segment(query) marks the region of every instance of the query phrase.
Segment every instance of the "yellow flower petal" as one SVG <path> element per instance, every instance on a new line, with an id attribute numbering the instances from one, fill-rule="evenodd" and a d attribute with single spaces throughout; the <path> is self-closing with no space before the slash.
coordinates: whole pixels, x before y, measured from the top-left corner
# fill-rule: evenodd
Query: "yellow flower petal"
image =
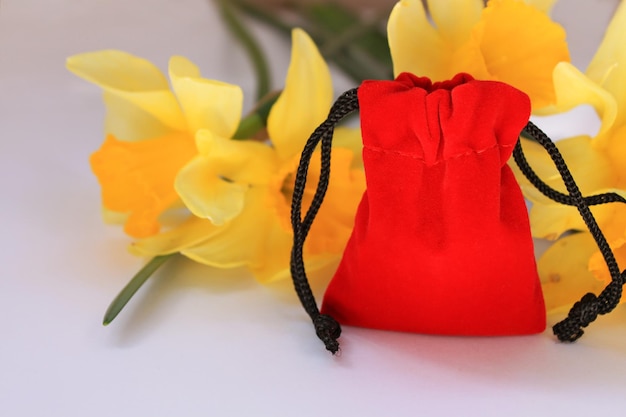
<path id="1" fill-rule="evenodd" d="M 534 141 L 520 138 L 523 152 L 531 167 L 543 181 L 552 187 L 563 192 L 563 183 L 549 155 L 543 147 Z M 512 158 L 509 163 L 523 192 L 525 197 L 534 203 L 545 204 L 551 204 L 552 201 L 539 192 L 526 178 L 522 173 L 515 161 Z"/>
<path id="2" fill-rule="evenodd" d="M 105 88 L 109 88 L 122 91 L 154 91 L 165 90 L 169 88 L 167 80 L 158 68 L 148 61 L 125 52 L 117 50 L 103 50 L 75 55 L 67 59 L 67 66 L 70 71 Z"/>
<path id="3" fill-rule="evenodd" d="M 162 123 L 153 115 L 147 112 L 126 99 L 116 94 L 104 90 L 103 98 L 106 106 L 105 127 L 105 135 L 112 135 L 120 140 L 127 141 L 134 141 L 145 140 L 151 138 L 164 136 L 173 133 L 172 129 Z"/>
<path id="4" fill-rule="evenodd" d="M 259 282 L 267 284 L 281 280 L 291 279 L 290 264 L 290 257 L 286 256 L 276 256 L 272 254 L 263 265 L 251 265 L 249 268 Z M 313 273 L 339 260 L 340 254 L 323 254 L 313 255 L 305 254 L 304 264 L 309 280 L 313 284 Z M 280 242 L 273 242 L 274 247 L 281 247 L 285 248 L 279 252 L 282 254 L 290 253 L 293 239 L 281 239 Z M 286 248 L 290 252 L 285 252 Z"/>
<path id="5" fill-rule="evenodd" d="M 178 226 L 166 232 L 162 233 L 139 240 L 131 244 L 129 251 L 138 256 L 155 256 L 176 253 L 199 244 L 210 238 L 219 231 L 219 227 L 214 225 L 210 221 L 193 216 L 190 216 L 187 220 Z"/>
<path id="6" fill-rule="evenodd" d="M 576 208 L 555 203 L 549 204 L 537 204 L 533 205 L 530 211 L 530 220 L 533 236 L 552 240 L 557 238 L 566 231 L 571 230 L 587 231 L 587 228 Z M 626 215 L 623 211 L 619 214 L 624 204 L 616 203 L 593 206 L 591 210 L 598 224 L 607 235 L 611 233 L 610 225 L 612 220 L 615 216 Z M 600 189 L 594 194 L 599 194 L 611 192 L 619 194 L 626 199 L 626 192 L 618 189 Z"/>
<path id="7" fill-rule="evenodd" d="M 603 285 L 607 285 L 611 280 L 611 275 L 604 259 L 604 258 L 598 249 L 589 259 L 589 270 Z M 609 242 L 610 245 L 618 265 L 620 267 L 620 271 L 626 270 L 626 237 L 624 233 L 626 231 L 622 226 L 622 236 Z M 624 209 L 620 215 L 624 216 Z"/>
<path id="8" fill-rule="evenodd" d="M 555 203 L 548 204 L 534 204 L 531 208 L 529 213 L 532 235 L 538 238 L 550 240 L 556 240 L 565 232 L 573 230 L 582 231 L 586 230 L 585 224 L 576 208 Z"/>
<path id="9" fill-rule="evenodd" d="M 271 208 L 266 187 L 252 187 L 247 190 L 245 197 L 246 203 L 239 215 L 231 221 L 220 227 L 211 237 L 200 244 L 184 249 L 181 253 L 194 260 L 205 264 L 221 268 L 227 268 L 245 265 L 260 264 L 274 257 L 288 259 L 290 249 L 281 244 L 277 248 L 275 244 L 282 241 L 291 242 L 289 232 L 277 227 L 276 218 Z"/>
<path id="10" fill-rule="evenodd" d="M 270 207 L 267 189 L 256 188 L 250 190 L 246 196 L 247 204 L 241 215 L 232 221 L 222 226 L 215 226 L 209 221 L 193 216 L 179 226 L 167 232 L 139 240 L 130 246 L 130 252 L 139 256 L 155 256 L 179 252 L 193 260 L 204 264 L 220 268 L 230 268 L 246 265 L 260 282 L 266 283 L 289 277 L 289 265 L 291 246 L 293 241 L 291 232 L 282 228 Z M 337 259 L 338 253 L 333 255 L 307 256 L 306 266 L 308 273 L 318 269 Z"/>
<path id="11" fill-rule="evenodd" d="M 618 203 L 607 205 L 612 212 L 606 216 L 608 220 L 601 228 L 612 250 L 618 265 L 620 271 L 626 270 L 626 205 Z M 589 257 L 588 266 L 589 271 L 598 281 L 601 288 L 596 291 L 597 295 L 612 279 L 605 261 L 597 247 L 593 254 Z"/>
<path id="12" fill-rule="evenodd" d="M 103 220 L 106 224 L 113 225 L 124 225 L 127 221 L 129 216 L 128 213 L 121 213 L 108 209 L 102 205 L 101 209 L 101 213 Z"/>
<path id="13" fill-rule="evenodd" d="M 306 141 L 317 126 L 324 121 L 330 108 L 332 97 L 332 83 L 327 65 L 310 37 L 303 31 L 295 28 L 292 33 L 292 57 L 288 71 L 284 89 L 279 98 L 270 111 L 268 119 L 268 132 L 280 159 L 284 161 L 290 159 L 293 155 L 300 154 Z"/>
<path id="14" fill-rule="evenodd" d="M 333 148 L 344 148 L 350 150 L 352 153 L 352 168 L 363 169 L 363 161 L 362 157 L 363 143 L 360 129 L 356 128 L 357 129 L 351 128 L 340 127 L 335 129 L 334 133 L 333 144 Z"/>
<path id="15" fill-rule="evenodd" d="M 322 206 L 317 215 L 315 222 L 312 226 L 306 244 L 306 249 L 313 254 L 333 253 L 341 254 L 351 234 L 354 222 L 355 213 L 365 190 L 365 176 L 363 171 L 351 168 L 354 155 L 349 150 L 338 148 L 333 149 L 331 172 L 328 190 Z M 321 165 L 314 161 L 308 170 L 313 173 L 320 173 Z M 305 208 L 311 204 L 305 199 Z M 316 182 L 308 181 L 315 186 Z"/>
<path id="16" fill-rule="evenodd" d="M 598 249 L 590 233 L 577 233 L 560 239 L 553 244 L 541 257 L 538 262 L 538 270 L 541 278 L 546 307 L 549 312 L 561 308 L 569 308 L 585 294 L 589 292 L 599 293 L 603 286 L 601 282 L 594 278 L 587 268 L 587 261 L 592 253 Z"/>
<path id="17" fill-rule="evenodd" d="M 508 83 L 528 94 L 533 102 L 533 108 L 539 108 L 555 103 L 555 95 L 552 79 L 552 73 L 556 64 L 561 61 L 570 61 L 569 53 L 565 39 L 566 34 L 561 26 L 553 22 L 544 14 L 535 8 L 515 0 L 491 0 L 484 10 L 479 23 L 475 26 L 468 50 L 473 52 L 477 48 L 482 52 L 484 63 L 491 78 Z M 463 71 L 467 61 L 457 55 L 457 72 Z"/>
<path id="18" fill-rule="evenodd" d="M 421 0 L 401 0 L 394 7 L 389 17 L 387 29 L 390 49 L 393 63 L 395 77 L 403 72 L 409 72 L 421 76 L 426 76 L 436 80 L 446 79 L 452 77 L 451 70 L 452 51 L 438 32 L 430 23 L 423 6 Z"/>
<path id="19" fill-rule="evenodd" d="M 103 205 L 110 210 L 129 215 L 125 225 L 125 231 L 130 235 L 136 237 L 145 237 L 158 232 L 160 226 L 157 220 L 161 213 L 177 201 L 178 197 L 174 189 L 174 178 L 179 169 L 196 153 L 194 143 L 186 134 L 174 134 L 154 139 L 136 142 L 122 142 L 112 136 L 108 136 L 101 148 L 90 157 L 92 169 L 98 178 L 102 189 Z"/>
<path id="20" fill-rule="evenodd" d="M 278 166 L 278 162 L 275 150 L 265 143 L 252 140 L 231 140 L 220 137 L 207 130 L 199 130 L 196 135 L 196 144 L 199 151 L 206 159 L 207 164 L 212 166 L 217 175 L 230 181 L 243 184 L 264 185 L 268 184 L 270 176 L 274 174 Z"/>
<path id="21" fill-rule="evenodd" d="M 586 73 L 596 83 L 611 93 L 616 100 L 620 112 L 617 117 L 616 124 L 621 125 L 626 123 L 626 47 L 626 32 L 624 29 L 626 26 L 626 4 L 621 1 L 607 29 L 603 40 L 588 68 Z"/>
<path id="22" fill-rule="evenodd" d="M 550 114 L 564 112 L 570 110 L 578 105 L 588 104 L 593 106 L 600 117 L 602 122 L 600 129 L 594 142 L 594 146 L 601 148 L 605 146 L 603 142 L 606 134 L 613 125 L 617 115 L 617 103 L 612 95 L 592 81 L 571 64 L 567 62 L 560 62 L 555 68 L 553 72 L 553 77 L 556 96 L 556 101 L 555 105 L 546 107 L 539 112 L 541 114 Z"/>
<path id="23" fill-rule="evenodd" d="M 578 136 L 558 141 L 556 145 L 574 178 L 583 195 L 588 196 L 613 187 L 617 180 L 616 176 L 612 168 L 610 161 L 604 153 L 595 149 L 593 145 L 593 140 L 587 136 Z M 556 190 L 566 193 L 564 183 L 553 162 L 544 148 L 540 145 L 522 138 L 522 148 L 530 165 L 542 180 Z M 513 169 L 528 198 L 534 202 L 543 203 L 551 203 L 549 199 L 541 194 L 532 186 L 528 182 L 518 169 L 516 165 L 512 162 Z"/>
<path id="24" fill-rule="evenodd" d="M 267 246 L 260 247 L 257 256 L 258 259 L 262 259 L 262 262 L 256 263 L 249 265 L 250 270 L 258 281 L 262 283 L 268 283 L 283 279 L 289 279 L 290 275 L 290 257 L 293 240 L 291 234 L 287 234 L 281 229 L 274 227 L 269 231 L 274 232 L 267 236 L 268 242 Z M 305 262 L 305 268 L 309 268 L 310 262 Z"/>
<path id="25" fill-rule="evenodd" d="M 600 146 L 604 148 L 608 159 L 610 160 L 617 179 L 613 185 L 622 189 L 626 189 L 626 124 L 618 127 L 613 127 L 602 139 Z M 626 112 L 625 108 L 622 112 Z"/>
<path id="26" fill-rule="evenodd" d="M 246 205 L 241 214 L 230 222 L 218 228 L 211 236 L 200 243 L 181 250 L 182 254 L 195 261 L 218 268 L 229 268 L 241 266 L 247 266 L 258 280 L 263 283 L 267 283 L 288 277 L 291 248 L 293 241 L 291 230 L 283 228 L 272 208 L 272 198 L 266 187 L 254 187 L 249 189 L 246 195 Z M 309 272 L 321 267 L 338 258 L 339 254 L 333 254 L 311 255 L 305 252 L 305 266 Z"/>
<path id="27" fill-rule="evenodd" d="M 256 185 L 267 184 L 269 177 L 275 171 L 277 163 L 274 150 L 262 143 L 254 141 L 236 141 L 224 139 L 214 135 L 207 130 L 200 130 L 196 136 L 196 141 L 200 154 L 186 165 L 177 176 L 175 184 L 176 189 L 184 203 L 196 216 L 209 219 L 216 225 L 221 225 L 239 215 L 244 205 L 244 195 L 249 185 Z"/>
<path id="28" fill-rule="evenodd" d="M 534 108 L 540 108 L 555 102 L 555 95 L 552 83 L 552 70 L 559 61 L 569 61 L 569 54 L 565 40 L 565 31 L 558 25 L 554 23 L 539 9 L 516 0 L 490 0 L 486 8 L 482 8 L 480 1 L 466 0 L 456 0 L 452 2 L 430 1 L 429 5 L 435 25 L 431 25 L 420 0 L 404 0 L 396 4 L 389 18 L 388 33 L 395 74 L 406 71 L 438 80 L 447 79 L 460 72 L 467 72 L 479 79 L 491 79 L 506 82 L 527 93 L 531 98 Z M 545 1 L 540 5 L 542 10 L 548 9 L 551 1 Z"/>
<path id="29" fill-rule="evenodd" d="M 429 10 L 436 28 L 443 39 L 454 47 L 458 47 L 469 38 L 473 27 L 480 19 L 481 13 L 484 7 L 484 0 L 450 0 L 446 1 L 436 0 L 430 0 L 428 3 Z"/>
<path id="30" fill-rule="evenodd" d="M 185 249 L 182 253 L 194 260 L 217 267 L 229 267 L 246 265 L 260 281 L 267 282 L 284 277 L 289 266 L 291 247 L 293 242 L 290 220 L 290 200 L 293 189 L 293 175 L 297 167 L 299 157 L 295 156 L 274 175 L 274 180 L 270 187 L 252 186 L 246 191 L 244 207 L 240 214 L 221 227 L 219 233 L 198 245 Z M 363 171 L 352 169 L 352 153 L 349 149 L 334 148 L 333 154 L 330 183 L 325 200 L 315 220 L 304 248 L 304 254 L 307 267 L 321 267 L 338 258 L 341 254 L 351 232 L 356 208 L 362 196 L 365 184 Z M 315 190 L 320 169 L 319 154 L 315 154 L 309 170 L 309 176 L 303 203 L 303 211 L 307 210 Z"/>
<path id="31" fill-rule="evenodd" d="M 153 64 L 146 60 L 121 51 L 113 50 L 105 50 L 76 55 L 67 59 L 67 68 L 77 75 L 101 87 L 106 91 L 119 97 L 129 102 L 155 117 L 166 126 L 176 130 L 185 130 L 186 123 L 177 101 L 170 89 L 166 79 L 163 75 Z"/>
<path id="32" fill-rule="evenodd" d="M 243 94 L 240 87 L 234 85 L 202 78 L 199 69 L 190 61 L 183 57 L 175 56 L 170 59 L 169 70 L 172 87 L 183 111 L 190 131 L 194 132 L 200 129 L 208 129 L 220 136 L 230 138 L 237 129 L 240 119 L 243 102 Z"/>
<path id="33" fill-rule="evenodd" d="M 352 168 L 353 153 L 349 149 L 333 148 L 332 155 L 329 185 L 324 201 L 311 228 L 305 248 L 310 254 L 341 253 L 351 233 L 356 210 L 365 189 L 365 177 L 363 171 Z M 284 165 L 281 173 L 276 176 L 277 182 L 272 185 L 274 198 L 275 210 L 280 219 L 284 229 L 289 230 L 291 226 L 290 215 L 294 177 L 299 161 L 299 156 L 295 156 L 290 163 Z M 302 203 L 302 215 L 304 216 L 310 205 L 316 190 L 321 170 L 320 153 L 315 151 L 308 169 L 307 181 Z"/>
<path id="34" fill-rule="evenodd" d="M 590 138 L 586 136 L 579 136 L 560 141 L 556 144 L 582 192 L 586 196 L 612 191 L 612 185 L 617 179 L 605 154 L 594 149 Z M 586 226 L 576 208 L 559 204 L 545 197 L 525 179 L 513 161 L 511 165 L 516 176 L 526 197 L 534 203 L 530 212 L 531 229 L 535 237 L 550 239 L 555 239 L 568 230 L 586 230 Z M 523 150 L 531 166 L 542 180 L 556 190 L 566 193 L 565 187 L 561 178 L 552 161 L 545 150 L 539 145 L 530 141 L 522 139 Z M 606 224 L 613 211 L 611 205 L 593 206 L 592 211 L 600 225 Z"/>
<path id="35" fill-rule="evenodd" d="M 203 155 L 194 158 L 178 172 L 175 182 L 175 188 L 184 203 L 192 213 L 199 217 L 208 219 L 216 225 L 222 225 L 240 214 L 244 207 L 244 201 L 247 185 L 233 183 L 220 177 Z"/>

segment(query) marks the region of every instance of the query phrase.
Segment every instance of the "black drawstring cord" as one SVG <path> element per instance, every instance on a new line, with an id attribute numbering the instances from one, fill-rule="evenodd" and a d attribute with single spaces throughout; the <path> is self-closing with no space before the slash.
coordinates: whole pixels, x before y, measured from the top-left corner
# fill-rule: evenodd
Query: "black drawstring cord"
<path id="1" fill-rule="evenodd" d="M 290 267 L 295 290 L 305 310 L 312 319 L 317 334 L 331 353 L 335 354 L 339 349 L 338 339 L 341 333 L 341 328 L 338 322 L 330 316 L 320 314 L 306 275 L 303 258 L 303 246 L 313 221 L 321 205 L 328 187 L 330 172 L 332 139 L 335 125 L 346 116 L 359 108 L 356 88 L 341 95 L 331 109 L 327 118 L 314 132 L 308 140 L 302 153 L 295 180 L 291 211 L 291 220 L 294 236 Z M 576 207 L 597 244 L 608 267 L 613 281 L 597 296 L 589 292 L 571 308 L 567 318 L 553 326 L 554 334 L 562 341 L 574 342 L 584 334 L 583 329 L 596 319 L 598 314 L 607 314 L 615 308 L 621 299 L 623 285 L 626 278 L 626 271 L 620 272 L 613 253 L 588 206 L 617 202 L 626 203 L 626 199 L 615 193 L 606 193 L 587 197 L 583 197 L 566 164 L 554 143 L 538 128 L 531 122 L 523 129 L 542 146 L 546 149 L 562 178 L 569 194 L 562 193 L 552 188 L 541 180 L 529 165 L 522 150 L 521 141 L 516 144 L 513 155 L 515 161 L 524 175 L 542 194 L 559 203 Z M 302 203 L 309 164 L 316 147 L 321 141 L 321 169 L 319 182 L 311 204 L 303 220 L 301 215 Z"/>
<path id="2" fill-rule="evenodd" d="M 308 140 L 302 153 L 295 180 L 291 211 L 291 220 L 294 236 L 290 266 L 292 278 L 296 292 L 305 310 L 312 319 L 317 335 L 324 343 L 327 350 L 334 354 L 339 350 L 338 339 L 341 333 L 341 328 L 338 322 L 332 317 L 320 314 L 306 275 L 303 258 L 303 249 L 304 243 L 313 221 L 321 205 L 328 187 L 330 174 L 332 138 L 336 124 L 346 116 L 359 108 L 357 92 L 357 87 L 342 94 L 333 105 L 326 120 L 315 130 Z M 321 170 L 316 192 L 303 221 L 301 215 L 302 203 L 309 165 L 313 154 L 321 140 Z"/>
<path id="3" fill-rule="evenodd" d="M 518 141 L 513 153 L 514 160 L 522 172 L 535 188 L 536 188 L 543 194 L 554 201 L 564 205 L 576 206 L 574 199 L 570 195 L 562 193 L 552 188 L 540 179 L 530 166 L 523 152 L 520 141 Z M 584 202 L 589 206 L 597 205 L 615 202 L 619 202 L 626 203 L 625 198 L 616 193 L 605 193 L 587 197 L 584 197 Z"/>
<path id="4" fill-rule="evenodd" d="M 597 244 L 609 270 L 612 280 L 598 297 L 592 293 L 585 294 L 580 301 L 576 302 L 565 319 L 553 326 L 553 331 L 560 341 L 572 342 L 581 337 L 584 333 L 583 329 L 596 319 L 598 314 L 607 314 L 617 306 L 621 298 L 623 285 L 626 277 L 626 270 L 621 274 L 613 253 L 589 208 L 592 205 L 616 202 L 626 203 L 624 198 L 615 193 L 606 193 L 584 198 L 581 193 L 557 147 L 544 133 L 531 122 L 523 129 L 542 146 L 546 149 L 562 178 L 569 195 L 565 194 L 553 189 L 541 180 L 532 169 L 524 156 L 520 140 L 516 145 L 513 155 L 515 161 L 526 178 L 543 194 L 553 200 L 562 204 L 576 206 L 590 232 Z"/>

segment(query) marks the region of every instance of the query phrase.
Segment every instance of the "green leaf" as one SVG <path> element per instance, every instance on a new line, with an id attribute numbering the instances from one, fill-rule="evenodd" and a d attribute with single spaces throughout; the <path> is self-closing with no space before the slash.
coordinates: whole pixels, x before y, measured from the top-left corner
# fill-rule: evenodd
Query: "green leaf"
<path id="1" fill-rule="evenodd" d="M 103 323 L 105 326 L 112 322 L 133 296 L 152 274 L 169 259 L 177 253 L 172 254 L 157 256 L 150 261 L 139 271 L 137 273 L 121 291 L 109 306 L 104 316 Z"/>

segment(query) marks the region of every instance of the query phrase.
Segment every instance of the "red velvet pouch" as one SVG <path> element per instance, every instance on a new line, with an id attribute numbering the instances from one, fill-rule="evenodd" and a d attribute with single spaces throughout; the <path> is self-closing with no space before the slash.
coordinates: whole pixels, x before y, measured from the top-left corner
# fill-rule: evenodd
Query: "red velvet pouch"
<path id="1" fill-rule="evenodd" d="M 545 329 L 545 309 L 535 261 L 526 206 L 520 189 L 507 162 L 530 113 L 530 102 L 525 94 L 505 83 L 475 80 L 467 74 L 460 74 L 449 81 L 437 83 L 405 73 L 393 81 L 365 81 L 358 90 L 367 189 L 358 208 L 353 231 L 338 269 L 326 292 L 321 311 L 343 324 L 381 329 L 448 335 L 513 335 L 537 333 Z"/>

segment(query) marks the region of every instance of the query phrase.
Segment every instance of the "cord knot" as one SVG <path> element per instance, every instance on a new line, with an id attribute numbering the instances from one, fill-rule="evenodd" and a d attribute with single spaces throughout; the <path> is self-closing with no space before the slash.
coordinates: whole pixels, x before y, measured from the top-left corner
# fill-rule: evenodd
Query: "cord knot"
<path id="1" fill-rule="evenodd" d="M 598 297 L 592 293 L 586 293 L 580 301 L 576 302 L 569 312 L 568 317 L 554 326 L 553 331 L 560 341 L 565 342 L 574 342 L 584 334 L 583 328 L 587 326 L 596 319 L 600 311 L 600 305 Z"/>
<path id="2" fill-rule="evenodd" d="M 337 321 L 330 316 L 323 314 L 319 314 L 313 321 L 316 333 L 319 339 L 323 341 L 328 351 L 330 351 L 333 355 L 337 353 L 339 349 L 339 344 L 337 339 L 341 336 L 341 327 Z"/>

